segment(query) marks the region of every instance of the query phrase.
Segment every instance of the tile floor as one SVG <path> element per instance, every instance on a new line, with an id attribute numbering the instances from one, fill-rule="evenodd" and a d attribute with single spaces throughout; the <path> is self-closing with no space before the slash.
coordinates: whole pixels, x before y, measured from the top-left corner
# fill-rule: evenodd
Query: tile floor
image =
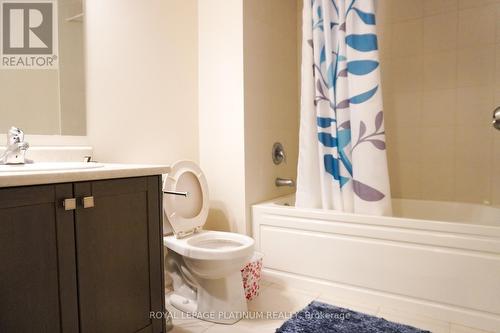
<path id="1" fill-rule="evenodd" d="M 393 309 L 357 304 L 348 300 L 333 300 L 323 295 L 285 287 L 264 281 L 261 285 L 260 296 L 249 303 L 249 311 L 276 312 L 297 312 L 303 308 L 312 301 L 316 300 L 361 312 L 382 317 L 388 320 L 410 325 L 436 333 L 492 333 L 446 322 L 423 316 L 403 312 Z M 167 307 L 174 317 L 174 328 L 170 333 L 273 333 L 286 320 L 282 319 L 243 319 L 233 325 L 220 325 L 196 319 L 183 317 L 180 311 L 172 307 L 167 300 Z"/>

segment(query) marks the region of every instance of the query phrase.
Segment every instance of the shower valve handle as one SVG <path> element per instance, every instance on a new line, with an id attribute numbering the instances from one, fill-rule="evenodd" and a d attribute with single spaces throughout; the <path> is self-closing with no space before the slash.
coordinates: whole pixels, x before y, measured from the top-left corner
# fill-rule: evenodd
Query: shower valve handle
<path id="1" fill-rule="evenodd" d="M 500 130 L 500 106 L 496 108 L 493 113 L 493 119 L 492 124 L 495 129 Z"/>

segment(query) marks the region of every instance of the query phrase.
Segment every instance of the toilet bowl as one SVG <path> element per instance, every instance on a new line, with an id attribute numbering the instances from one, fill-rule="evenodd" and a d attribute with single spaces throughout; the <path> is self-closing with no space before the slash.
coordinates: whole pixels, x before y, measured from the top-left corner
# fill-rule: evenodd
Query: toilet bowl
<path id="1" fill-rule="evenodd" d="M 206 180 L 201 170 L 194 162 L 186 161 L 181 161 L 174 164 L 164 181 L 163 189 L 164 219 L 164 244 L 168 249 L 165 264 L 166 270 L 173 282 L 173 291 L 169 299 L 171 304 L 178 309 L 201 319 L 218 323 L 231 324 L 238 321 L 247 308 L 240 269 L 245 265 L 253 254 L 254 246 L 254 240 L 248 236 L 235 233 L 201 230 L 208 215 L 209 206 L 208 201 L 208 189 Z"/>

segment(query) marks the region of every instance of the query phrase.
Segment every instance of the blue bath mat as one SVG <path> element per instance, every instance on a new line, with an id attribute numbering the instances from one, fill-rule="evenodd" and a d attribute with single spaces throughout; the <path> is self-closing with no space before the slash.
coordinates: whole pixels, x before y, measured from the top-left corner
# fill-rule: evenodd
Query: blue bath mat
<path id="1" fill-rule="evenodd" d="M 425 331 L 409 326 L 387 321 L 385 319 L 361 313 L 319 302 L 313 300 L 306 308 L 295 314 L 280 327 L 276 331 L 276 333 L 430 333 L 429 331 Z"/>

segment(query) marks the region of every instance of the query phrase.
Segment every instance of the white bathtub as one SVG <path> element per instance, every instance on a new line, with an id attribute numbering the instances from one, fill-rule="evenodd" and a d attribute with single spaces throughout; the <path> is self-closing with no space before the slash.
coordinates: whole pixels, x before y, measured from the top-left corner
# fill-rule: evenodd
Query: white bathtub
<path id="1" fill-rule="evenodd" d="M 443 320 L 500 333 L 500 208 L 479 205 L 412 200 L 394 200 L 394 217 L 384 217 L 350 214 L 314 209 L 302 209 L 293 207 L 294 198 L 290 196 L 253 206 L 253 235 L 256 241 L 257 250 L 264 253 L 264 276 L 272 281 L 339 297 L 426 315 Z"/>

